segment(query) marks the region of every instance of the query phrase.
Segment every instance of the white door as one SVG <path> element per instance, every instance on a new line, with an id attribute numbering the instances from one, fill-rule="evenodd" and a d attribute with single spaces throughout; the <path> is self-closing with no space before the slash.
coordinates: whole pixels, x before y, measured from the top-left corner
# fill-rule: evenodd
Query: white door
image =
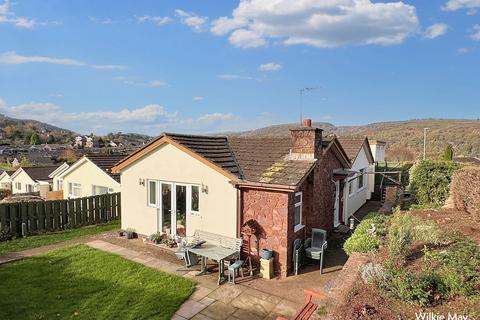
<path id="1" fill-rule="evenodd" d="M 336 227 L 340 224 L 339 217 L 339 208 L 340 190 L 340 182 L 337 180 L 335 183 L 335 189 L 334 216 L 334 227 Z"/>
<path id="2" fill-rule="evenodd" d="M 186 212 L 187 186 L 183 184 L 172 183 L 168 182 L 160 182 L 158 192 L 159 194 L 160 204 L 158 212 L 159 216 L 158 220 L 159 224 L 158 230 L 173 236 L 177 235 L 183 237 L 186 235 L 186 222 L 187 216 Z"/>

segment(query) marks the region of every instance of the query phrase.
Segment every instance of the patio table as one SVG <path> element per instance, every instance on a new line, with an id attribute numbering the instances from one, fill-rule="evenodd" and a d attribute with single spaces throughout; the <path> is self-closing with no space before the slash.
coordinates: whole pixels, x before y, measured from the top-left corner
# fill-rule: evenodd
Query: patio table
<path id="1" fill-rule="evenodd" d="M 201 271 L 197 275 L 207 274 L 207 259 L 218 261 L 219 268 L 218 285 L 224 277 L 224 260 L 231 259 L 237 257 L 238 251 L 228 248 L 211 244 L 206 243 L 200 246 L 192 248 L 187 248 L 188 251 L 193 253 L 201 257 Z"/>

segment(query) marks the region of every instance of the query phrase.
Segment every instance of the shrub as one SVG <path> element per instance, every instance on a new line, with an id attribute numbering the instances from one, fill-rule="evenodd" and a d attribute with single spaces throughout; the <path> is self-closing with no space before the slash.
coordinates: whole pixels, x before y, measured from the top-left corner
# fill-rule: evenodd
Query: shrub
<path id="1" fill-rule="evenodd" d="M 388 221 L 388 217 L 382 214 L 373 212 L 364 217 L 364 218 L 358 226 L 352 236 L 345 242 L 343 247 L 348 256 L 355 252 L 364 253 L 374 251 L 378 249 L 380 245 L 382 236 L 385 236 L 386 229 L 384 224 Z"/>
<path id="2" fill-rule="evenodd" d="M 419 272 L 410 272 L 398 262 L 389 261 L 385 265 L 385 281 L 381 281 L 377 283 L 379 287 L 387 292 L 392 296 L 408 303 L 412 303 L 421 306 L 426 306 L 430 305 L 436 300 L 440 298 L 443 287 L 442 280 L 433 271 L 424 269 Z"/>
<path id="3" fill-rule="evenodd" d="M 452 174 L 455 170 L 459 169 L 459 165 L 450 161 L 421 161 L 416 166 L 412 167 L 412 171 L 410 175 L 410 189 L 416 196 L 418 204 L 425 205 L 442 206 L 448 197 L 449 193 Z"/>
<path id="4" fill-rule="evenodd" d="M 388 250 L 391 256 L 398 259 L 404 259 L 410 252 L 412 244 L 416 241 L 422 241 L 435 244 L 440 241 L 440 232 L 437 226 L 430 222 L 419 218 L 407 213 L 398 212 L 394 214 L 391 219 L 388 231 Z"/>
<path id="5" fill-rule="evenodd" d="M 439 274 L 442 278 L 446 290 L 450 296 L 458 295 L 469 296 L 480 293 L 480 247 L 474 242 L 466 238 L 460 234 L 456 234 L 451 238 L 451 242 L 446 249 L 432 256 L 432 260 L 438 263 L 439 267 Z"/>

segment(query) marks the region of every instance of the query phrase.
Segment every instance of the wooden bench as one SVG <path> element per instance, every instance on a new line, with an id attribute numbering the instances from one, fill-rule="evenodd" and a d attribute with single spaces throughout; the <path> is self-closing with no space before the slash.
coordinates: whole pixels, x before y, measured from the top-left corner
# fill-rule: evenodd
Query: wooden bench
<path id="1" fill-rule="evenodd" d="M 313 298 L 317 299 L 318 300 L 324 300 L 327 296 L 323 293 L 318 292 L 311 290 L 306 289 L 305 292 L 305 303 L 300 311 L 296 314 L 294 318 L 291 319 L 296 320 L 307 320 L 311 317 L 318 307 L 318 304 L 313 302 Z M 277 317 L 277 320 L 289 320 L 283 317 Z"/>

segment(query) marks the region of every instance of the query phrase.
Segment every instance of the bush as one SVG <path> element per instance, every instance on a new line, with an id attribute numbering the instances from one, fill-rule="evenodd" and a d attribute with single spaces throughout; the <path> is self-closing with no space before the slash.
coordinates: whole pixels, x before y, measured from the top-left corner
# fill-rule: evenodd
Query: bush
<path id="1" fill-rule="evenodd" d="M 440 232 L 437 226 L 430 222 L 419 218 L 407 213 L 398 212 L 394 214 L 391 220 L 388 231 L 388 250 L 391 256 L 398 259 L 403 259 L 409 255 L 412 244 L 416 241 L 423 241 L 433 245 L 440 241 Z"/>
<path id="2" fill-rule="evenodd" d="M 381 282 L 378 282 L 378 286 L 389 293 L 392 296 L 408 303 L 412 303 L 421 306 L 426 306 L 430 305 L 436 300 L 440 298 L 443 287 L 442 280 L 433 271 L 424 269 L 419 272 L 411 272 L 407 270 L 400 263 L 396 263 L 390 261 L 385 264 L 385 281 Z"/>
<path id="3" fill-rule="evenodd" d="M 459 234 L 455 234 L 451 242 L 446 249 L 432 256 L 432 260 L 438 263 L 439 274 L 443 280 L 445 288 L 449 296 L 459 295 L 466 296 L 474 295 L 480 293 L 480 247 L 474 242 Z"/>
<path id="4" fill-rule="evenodd" d="M 410 175 L 410 190 L 416 195 L 417 203 L 423 205 L 442 206 L 448 197 L 452 175 L 454 171 L 460 168 L 459 164 L 449 161 L 432 161 L 420 161 L 416 166 L 412 167 L 412 171 Z"/>
<path id="5" fill-rule="evenodd" d="M 475 214 L 480 217 L 480 167 L 469 167 L 456 171 L 453 176 L 451 190 L 455 207 L 460 210 Z"/>
<path id="6" fill-rule="evenodd" d="M 378 249 L 380 245 L 382 236 L 385 236 L 386 229 L 384 224 L 388 221 L 388 217 L 379 213 L 373 212 L 364 217 L 364 218 L 358 226 L 352 236 L 345 242 L 343 247 L 345 252 L 350 255 L 354 252 L 364 253 L 374 251 Z"/>

